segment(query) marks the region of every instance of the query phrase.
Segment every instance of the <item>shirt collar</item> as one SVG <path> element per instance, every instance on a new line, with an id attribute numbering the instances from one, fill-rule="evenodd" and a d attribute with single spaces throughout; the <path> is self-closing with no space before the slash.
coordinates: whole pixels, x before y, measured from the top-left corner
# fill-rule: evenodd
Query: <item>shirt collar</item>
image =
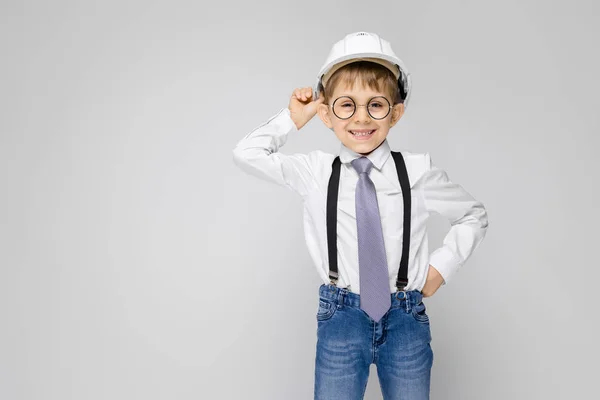
<path id="1" fill-rule="evenodd" d="M 388 142 L 386 138 L 379 147 L 366 156 L 372 163 L 374 167 L 381 171 L 381 169 L 391 153 L 391 150 Z M 341 162 L 345 164 L 349 163 L 355 159 L 363 156 L 360 154 L 355 152 L 347 147 L 341 142 L 339 158 Z"/>

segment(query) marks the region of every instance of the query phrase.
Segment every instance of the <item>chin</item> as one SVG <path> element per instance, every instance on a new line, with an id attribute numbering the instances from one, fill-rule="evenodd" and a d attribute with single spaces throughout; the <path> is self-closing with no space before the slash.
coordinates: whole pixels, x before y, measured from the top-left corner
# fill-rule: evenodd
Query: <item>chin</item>
<path id="1" fill-rule="evenodd" d="M 381 145 L 385 139 L 385 136 L 383 139 L 373 138 L 369 140 L 364 143 L 357 143 L 356 141 L 352 140 L 344 142 L 345 146 L 357 153 L 360 153 L 365 155 L 370 153 Z"/>
<path id="2" fill-rule="evenodd" d="M 359 145 L 351 144 L 346 146 L 350 148 L 350 149 L 357 153 L 363 154 L 365 155 L 370 153 L 378 146 L 363 144 L 365 145 Z"/>

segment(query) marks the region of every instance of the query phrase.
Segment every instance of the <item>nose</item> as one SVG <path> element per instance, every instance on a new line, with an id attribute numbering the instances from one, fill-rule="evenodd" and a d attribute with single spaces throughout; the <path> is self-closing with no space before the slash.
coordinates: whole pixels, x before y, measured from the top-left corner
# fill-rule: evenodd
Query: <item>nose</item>
<path id="1" fill-rule="evenodd" d="M 355 121 L 370 121 L 371 118 L 368 112 L 366 104 L 362 106 L 357 106 L 354 115 Z"/>

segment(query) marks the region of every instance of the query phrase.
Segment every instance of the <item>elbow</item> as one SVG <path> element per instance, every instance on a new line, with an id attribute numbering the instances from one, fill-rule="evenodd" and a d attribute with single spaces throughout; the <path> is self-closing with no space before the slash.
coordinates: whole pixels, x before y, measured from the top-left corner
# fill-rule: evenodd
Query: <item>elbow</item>
<path id="1" fill-rule="evenodd" d="M 489 224 L 488 213 L 482 203 L 478 203 L 477 211 L 474 216 L 477 222 L 478 227 L 481 232 L 481 236 L 484 237 L 486 235 Z"/>
<path id="2" fill-rule="evenodd" d="M 488 214 L 487 210 L 483 204 L 484 203 L 479 202 L 479 218 L 481 225 L 483 229 L 487 229 L 488 225 L 489 225 L 488 218 Z"/>
<path id="3" fill-rule="evenodd" d="M 481 202 L 475 202 L 470 208 L 468 212 L 461 217 L 451 222 L 451 225 L 463 224 L 472 226 L 483 231 L 487 230 L 489 224 L 488 219 L 488 214 L 486 209 Z"/>

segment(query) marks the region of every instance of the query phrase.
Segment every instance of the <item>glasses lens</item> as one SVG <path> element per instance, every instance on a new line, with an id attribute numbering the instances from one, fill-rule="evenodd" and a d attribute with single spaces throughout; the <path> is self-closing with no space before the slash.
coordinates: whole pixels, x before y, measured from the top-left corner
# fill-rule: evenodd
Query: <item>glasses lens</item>
<path id="1" fill-rule="evenodd" d="M 349 97 L 340 97 L 334 101 L 333 110 L 336 116 L 341 119 L 346 119 L 353 115 L 355 108 L 355 104 L 353 100 Z"/>
<path id="2" fill-rule="evenodd" d="M 368 109 L 369 113 L 373 118 L 378 119 L 383 119 L 389 114 L 390 110 L 390 104 L 388 100 L 384 97 L 376 97 L 371 100 L 368 105 Z"/>

